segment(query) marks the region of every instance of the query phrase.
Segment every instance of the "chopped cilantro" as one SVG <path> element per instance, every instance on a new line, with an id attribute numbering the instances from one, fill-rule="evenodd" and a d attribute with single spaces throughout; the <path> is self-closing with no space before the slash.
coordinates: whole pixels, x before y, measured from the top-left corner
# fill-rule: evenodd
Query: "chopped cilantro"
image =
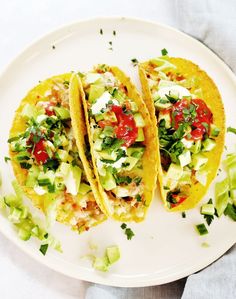
<path id="1" fill-rule="evenodd" d="M 164 47 L 161 51 L 162 56 L 164 56 L 168 55 L 168 52 Z"/>
<path id="2" fill-rule="evenodd" d="M 25 169 L 29 169 L 33 166 L 32 165 L 26 162 L 20 162 L 20 164 L 21 168 Z"/>
<path id="3" fill-rule="evenodd" d="M 140 196 L 138 193 L 135 197 L 137 201 L 137 202 L 141 202 L 142 200 L 141 196 Z"/>
<path id="4" fill-rule="evenodd" d="M 122 167 L 127 167 L 131 164 L 128 162 L 124 162 L 123 164 L 122 162 Z"/>
<path id="5" fill-rule="evenodd" d="M 6 163 L 12 159 L 10 158 L 6 156 L 5 155 L 4 160 Z"/>
<path id="6" fill-rule="evenodd" d="M 127 235 L 127 240 L 131 240 L 135 235 L 133 231 L 129 228 L 126 228 L 125 231 L 126 237 Z"/>
<path id="7" fill-rule="evenodd" d="M 134 58 L 132 59 L 131 60 L 132 64 L 134 67 L 138 65 L 139 61 L 135 58 Z"/>
<path id="8" fill-rule="evenodd" d="M 121 176 L 117 175 L 116 177 L 115 175 L 115 180 L 117 184 L 117 185 L 124 184 L 126 185 L 131 183 L 132 182 L 132 178 L 128 176 Z"/>
<path id="9" fill-rule="evenodd" d="M 204 223 L 200 223 L 202 224 L 199 224 L 195 226 L 199 234 L 202 235 L 208 234 L 208 231 Z"/>
<path id="10" fill-rule="evenodd" d="M 227 130 L 227 132 L 230 132 L 236 134 L 236 128 L 230 127 L 228 127 Z"/>
<path id="11" fill-rule="evenodd" d="M 121 226 L 122 229 L 124 229 L 128 226 L 127 225 L 126 223 L 122 223 Z"/>
<path id="12" fill-rule="evenodd" d="M 44 255 L 46 255 L 46 253 L 48 249 L 48 244 L 43 244 L 42 246 L 41 244 L 39 251 Z"/>
<path id="13" fill-rule="evenodd" d="M 224 212 L 224 216 L 225 215 L 229 217 L 234 221 L 236 221 L 236 207 L 232 204 L 228 203 L 228 204 Z"/>
<path id="14" fill-rule="evenodd" d="M 135 177 L 133 180 L 137 186 L 139 186 L 142 180 L 142 177 Z"/>

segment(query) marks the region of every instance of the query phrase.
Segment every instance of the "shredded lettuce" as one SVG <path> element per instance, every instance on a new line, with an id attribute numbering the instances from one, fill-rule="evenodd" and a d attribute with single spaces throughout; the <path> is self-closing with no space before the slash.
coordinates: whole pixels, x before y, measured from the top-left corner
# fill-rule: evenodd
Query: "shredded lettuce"
<path id="1" fill-rule="evenodd" d="M 224 180 L 215 184 L 215 204 L 218 216 L 220 217 L 224 212 L 227 206 L 229 197 L 228 192 L 229 194 L 229 180 L 230 179 L 226 178 Z"/>

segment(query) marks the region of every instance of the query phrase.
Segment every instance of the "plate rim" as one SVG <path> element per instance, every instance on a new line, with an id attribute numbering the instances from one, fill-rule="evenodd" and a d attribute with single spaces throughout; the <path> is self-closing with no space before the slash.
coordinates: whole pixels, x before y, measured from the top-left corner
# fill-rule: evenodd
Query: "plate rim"
<path id="1" fill-rule="evenodd" d="M 184 271 L 180 271 L 176 274 L 171 276 L 171 277 L 147 279 L 143 278 L 137 281 L 132 281 L 119 278 L 116 281 L 116 278 L 111 281 L 98 277 L 94 278 L 84 277 L 89 275 L 82 274 L 80 277 L 74 273 L 70 273 L 70 270 L 64 269 L 62 271 L 61 267 L 56 264 L 49 263 L 43 256 L 38 255 L 38 252 L 34 251 L 19 239 L 14 235 L 9 235 L 0 227 L 0 232 L 9 240 L 26 254 L 41 264 L 56 272 L 72 278 L 109 286 L 122 287 L 142 287 L 160 285 L 176 281 L 203 269 L 217 260 L 227 252 L 236 242 L 236 240 L 225 244 L 223 252 L 217 253 L 209 259 L 207 261 L 203 260 L 192 268 L 188 268 Z M 10 61 L 1 68 L 0 73 L 0 82 L 4 77 L 5 75 L 12 66 L 13 65 L 22 59 L 26 52 L 36 44 L 58 33 L 63 30 L 78 26 L 84 23 L 97 22 L 107 20 L 122 20 L 124 19 L 133 22 L 144 23 L 162 28 L 179 34 L 196 44 L 210 54 L 221 66 L 227 73 L 233 82 L 236 84 L 236 76 L 227 64 L 214 52 L 201 42 L 190 35 L 177 29 L 176 28 L 166 24 L 142 18 L 126 16 L 119 16 L 115 15 L 113 16 L 100 16 L 80 19 L 75 21 L 63 24 L 51 30 L 44 34 L 42 34 L 28 43 Z"/>

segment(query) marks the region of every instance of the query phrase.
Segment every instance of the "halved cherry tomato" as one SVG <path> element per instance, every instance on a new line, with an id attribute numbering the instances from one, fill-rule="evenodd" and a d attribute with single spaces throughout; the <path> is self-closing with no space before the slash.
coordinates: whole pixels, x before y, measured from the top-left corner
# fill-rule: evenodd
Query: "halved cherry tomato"
<path id="1" fill-rule="evenodd" d="M 33 155 L 34 155 L 36 160 L 38 164 L 42 164 L 46 163 L 49 157 L 48 153 L 46 152 L 46 148 L 45 141 L 46 140 L 42 139 L 40 141 L 36 143 L 34 148 Z"/>

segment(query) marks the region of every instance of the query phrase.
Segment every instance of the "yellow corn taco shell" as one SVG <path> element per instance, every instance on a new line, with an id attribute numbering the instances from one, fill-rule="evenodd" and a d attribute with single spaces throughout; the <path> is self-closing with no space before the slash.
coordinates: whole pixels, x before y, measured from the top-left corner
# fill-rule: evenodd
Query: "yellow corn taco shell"
<path id="1" fill-rule="evenodd" d="M 72 74 L 65 74 L 61 75 L 58 75 L 41 82 L 35 87 L 29 91 L 25 98 L 21 101 L 20 105 L 16 111 L 10 132 L 9 147 L 9 152 L 14 173 L 18 182 L 27 196 L 37 208 L 41 209 L 46 215 L 48 212 L 48 208 L 50 204 L 55 204 L 56 220 L 69 226 L 80 233 L 87 230 L 91 227 L 100 223 L 106 219 L 106 218 L 98 206 L 91 191 L 85 192 L 84 190 L 84 195 L 81 194 L 73 195 L 64 190 L 57 190 L 51 193 L 46 192 L 45 194 L 39 195 L 35 190 L 33 186 L 26 186 L 29 169 L 23 169 L 17 159 L 18 152 L 13 148 L 15 141 L 11 142 L 10 140 L 16 138 L 26 132 L 28 127 L 27 121 L 29 120 L 22 113 L 27 105 L 34 107 L 40 102 L 54 101 L 56 103 L 60 102 L 62 108 L 63 104 L 71 113 L 69 105 L 69 98 L 73 96 L 73 91 L 70 87 L 69 82 Z M 80 167 L 82 171 L 81 182 L 88 184 L 81 161 L 80 163 Z M 68 136 L 73 131 L 70 120 L 67 122 L 68 128 Z M 31 162 L 38 167 L 38 166 L 32 152 L 29 152 L 34 162 Z M 63 161 L 68 164 L 72 161 L 69 154 L 68 159 Z M 75 144 L 73 134 L 70 138 L 70 143 Z M 74 145 L 75 153 L 78 151 Z M 52 155 L 56 156 L 56 152 Z M 44 165 L 40 165 L 41 169 Z M 63 144 L 63 150 L 65 149 Z"/>
<path id="2" fill-rule="evenodd" d="M 208 161 L 204 167 L 204 171 L 207 175 L 205 184 L 201 184 L 199 181 L 193 180 L 189 190 L 189 195 L 186 200 L 182 203 L 169 209 L 170 207 L 167 202 L 167 192 L 164 188 L 164 178 L 161 163 L 160 151 L 158 149 L 158 177 L 161 194 L 161 196 L 167 209 L 173 211 L 182 211 L 193 208 L 203 197 L 206 193 L 212 181 L 216 175 L 219 165 L 224 146 L 225 130 L 225 116 L 224 109 L 220 94 L 215 84 L 205 71 L 201 70 L 197 65 L 190 61 L 182 58 L 166 57 L 155 58 L 143 63 L 139 63 L 139 74 L 141 82 L 144 99 L 150 113 L 153 124 L 154 123 L 158 126 L 156 110 L 154 105 L 154 101 L 153 97 L 156 86 L 158 85 L 160 80 L 167 80 L 175 82 L 179 85 L 184 87 L 192 94 L 196 95 L 197 98 L 203 99 L 206 104 L 210 109 L 213 115 L 213 123 L 220 131 L 219 135 L 215 138 L 216 145 L 210 152 L 204 152 L 204 156 L 207 157 Z"/>
<path id="3" fill-rule="evenodd" d="M 109 191 L 106 190 L 102 184 L 102 177 L 99 172 L 96 161 L 92 126 L 89 114 L 89 110 L 91 106 L 86 97 L 87 90 L 85 81 L 86 76 L 81 79 L 75 76 L 72 80 L 76 89 L 77 99 L 71 106 L 73 111 L 72 118 L 73 124 L 75 128 L 75 134 L 81 158 L 85 167 L 86 172 L 96 199 L 100 207 L 106 215 L 111 217 L 119 221 L 134 221 L 138 222 L 144 220 L 147 210 L 151 203 L 154 193 L 157 176 L 157 144 L 156 129 L 151 121 L 149 113 L 140 95 L 131 81 L 118 67 L 104 66 L 106 75 L 118 81 L 121 87 L 126 89 L 127 97 L 133 101 L 137 107 L 138 111 L 142 116 L 145 121 L 145 125 L 143 129 L 145 140 L 142 145 L 146 148 L 140 162 L 142 167 L 138 168 L 136 167 L 130 171 L 121 170 L 122 176 L 130 176 L 134 180 L 140 177 L 143 192 L 139 200 L 141 201 L 137 205 L 132 207 L 132 199 L 129 201 L 119 197 L 115 191 L 119 186 Z M 82 114 L 82 109 L 84 112 L 91 154 L 91 158 L 85 155 L 85 143 L 83 134 L 84 130 L 84 119 L 77 116 Z M 95 73 L 99 74 L 96 69 L 89 73 Z"/>

